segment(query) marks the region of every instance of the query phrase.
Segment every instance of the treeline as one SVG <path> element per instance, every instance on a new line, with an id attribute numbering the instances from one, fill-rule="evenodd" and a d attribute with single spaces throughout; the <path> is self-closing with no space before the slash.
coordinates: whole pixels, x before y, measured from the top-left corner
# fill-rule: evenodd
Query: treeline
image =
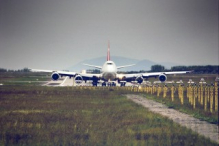
<path id="1" fill-rule="evenodd" d="M 30 72 L 30 70 L 29 69 L 25 67 L 26 68 L 16 70 L 8 69 L 0 68 L 0 72 Z"/>
<path id="2" fill-rule="evenodd" d="M 140 71 L 134 71 L 120 72 L 123 73 L 135 73 L 152 72 L 161 72 L 178 71 L 194 71 L 191 73 L 198 74 L 219 74 L 219 66 L 215 65 L 207 65 L 203 66 L 205 65 L 191 66 L 174 66 L 170 68 L 172 69 L 167 69 L 163 66 L 158 64 L 159 65 L 155 65 L 151 66 L 151 70 L 147 71 L 142 70 Z"/>
<path id="3" fill-rule="evenodd" d="M 219 66 L 215 65 L 211 65 L 201 66 L 202 65 L 196 66 L 174 66 L 170 68 L 172 69 L 165 69 L 165 67 L 161 65 L 154 65 L 152 66 L 151 67 L 150 73 L 151 72 L 156 72 L 171 71 L 193 71 L 193 73 L 200 74 L 218 74 L 219 72 Z"/>
<path id="4" fill-rule="evenodd" d="M 194 73 L 203 74 L 218 74 L 219 72 L 219 66 L 215 65 L 208 65 L 204 66 L 177 66 L 171 67 L 171 71 L 191 71 L 191 69 Z"/>

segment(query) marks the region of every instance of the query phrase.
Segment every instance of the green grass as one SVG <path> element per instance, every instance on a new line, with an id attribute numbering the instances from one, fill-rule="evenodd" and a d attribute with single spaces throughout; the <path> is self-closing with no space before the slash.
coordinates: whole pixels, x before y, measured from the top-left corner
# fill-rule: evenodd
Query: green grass
<path id="1" fill-rule="evenodd" d="M 214 124 L 218 124 L 218 111 L 210 112 L 209 105 L 208 106 L 208 110 L 206 111 L 204 110 L 204 106 L 197 102 L 196 104 L 196 108 L 194 110 L 193 105 L 190 104 L 188 99 L 186 97 L 185 99 L 186 93 L 185 91 L 184 94 L 184 104 L 181 104 L 180 99 L 178 97 L 177 93 L 175 93 L 174 100 L 175 101 L 172 101 L 170 93 L 170 90 L 166 98 L 161 97 L 163 96 L 161 93 L 160 97 L 156 97 L 158 96 L 154 94 L 153 95 L 144 93 L 145 94 L 141 94 L 146 98 L 151 99 L 164 104 L 168 106 L 167 107 L 175 109 L 184 113 L 186 113 L 193 116 L 194 117 Z"/>
<path id="2" fill-rule="evenodd" d="M 41 85 L 44 81 L 48 81 L 51 80 L 50 76 L 46 73 L 41 73 L 25 72 L 6 72 L 4 73 L 0 73 L 0 83 L 4 85 L 15 85 L 19 86 L 22 85 L 20 86 L 26 85 L 30 86 L 35 85 Z"/>
<path id="3" fill-rule="evenodd" d="M 185 128 L 180 126 L 172 121 L 157 114 L 150 112 L 146 109 L 128 100 L 123 94 L 129 93 L 121 89 L 119 90 L 104 88 L 93 90 L 68 87 L 55 87 L 23 86 L 1 86 L 0 91 L 0 145 L 200 145 L 218 145 L 204 138 Z"/>

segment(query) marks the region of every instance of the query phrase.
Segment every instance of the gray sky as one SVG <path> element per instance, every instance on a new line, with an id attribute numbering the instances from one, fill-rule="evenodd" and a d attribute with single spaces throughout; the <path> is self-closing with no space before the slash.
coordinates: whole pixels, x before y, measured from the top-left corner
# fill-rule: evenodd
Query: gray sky
<path id="1" fill-rule="evenodd" d="M 20 69 L 24 67 L 46 69 L 64 69 L 77 63 L 85 59 L 89 59 L 98 57 L 105 56 L 107 51 L 107 41 L 110 40 L 111 51 L 111 55 L 127 57 L 140 60 L 147 59 L 156 62 L 170 62 L 187 65 L 215 65 L 219 64 L 218 33 L 218 0 L 118 0 L 61 0 L 0 0 L 0 68 L 15 69 Z"/>

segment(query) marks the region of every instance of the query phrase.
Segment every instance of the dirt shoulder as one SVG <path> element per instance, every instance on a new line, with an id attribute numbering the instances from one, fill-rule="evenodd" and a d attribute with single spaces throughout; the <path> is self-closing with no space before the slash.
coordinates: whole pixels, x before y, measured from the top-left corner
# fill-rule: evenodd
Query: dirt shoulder
<path id="1" fill-rule="evenodd" d="M 126 95 L 128 99 L 129 99 L 147 108 L 151 111 L 162 115 L 166 117 L 167 117 L 175 122 L 180 124 L 181 125 L 191 129 L 199 134 L 211 139 L 211 140 L 216 142 L 219 143 L 219 136 L 218 129 L 218 125 L 209 123 L 204 121 L 202 121 L 184 113 L 182 113 L 173 109 L 171 109 L 164 105 L 160 103 L 141 97 L 143 96 L 137 95 L 130 95 L 132 94 Z"/>

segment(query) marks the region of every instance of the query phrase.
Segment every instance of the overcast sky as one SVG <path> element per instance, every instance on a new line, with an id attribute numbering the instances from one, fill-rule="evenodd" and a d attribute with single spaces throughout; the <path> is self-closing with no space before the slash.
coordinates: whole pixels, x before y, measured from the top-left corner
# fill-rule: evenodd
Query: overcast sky
<path id="1" fill-rule="evenodd" d="M 111 55 L 118 56 L 127 57 L 140 60 L 147 59 L 156 62 L 171 62 L 186 65 L 219 65 L 218 32 L 218 0 L 118 0 L 36 0 L 0 0 L 0 68 L 15 69 L 20 69 L 24 67 L 46 69 L 64 69 L 77 63 L 85 59 L 89 59 L 104 56 L 106 56 L 108 39 L 110 41 Z"/>

